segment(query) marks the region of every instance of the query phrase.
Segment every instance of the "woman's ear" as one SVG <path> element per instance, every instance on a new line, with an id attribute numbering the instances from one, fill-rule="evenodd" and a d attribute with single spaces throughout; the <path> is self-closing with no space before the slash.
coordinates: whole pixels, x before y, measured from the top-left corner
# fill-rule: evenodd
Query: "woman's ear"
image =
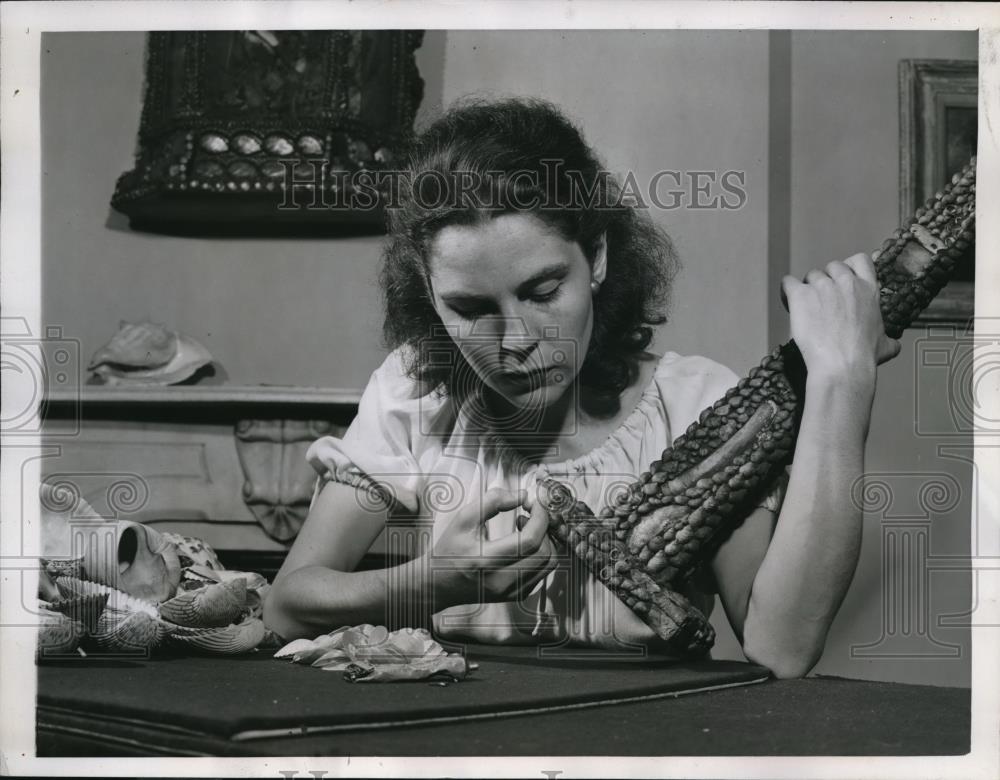
<path id="1" fill-rule="evenodd" d="M 592 279 L 600 284 L 604 282 L 607 272 L 607 247 L 606 232 L 599 237 L 596 251 L 592 267 Z"/>

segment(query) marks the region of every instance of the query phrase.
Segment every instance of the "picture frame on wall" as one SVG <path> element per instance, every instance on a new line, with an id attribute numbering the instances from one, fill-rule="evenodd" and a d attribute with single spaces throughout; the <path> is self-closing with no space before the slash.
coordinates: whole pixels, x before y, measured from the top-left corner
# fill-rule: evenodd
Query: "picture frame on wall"
<path id="1" fill-rule="evenodd" d="M 976 151 L 977 130 L 978 64 L 975 60 L 903 59 L 899 65 L 900 127 L 900 217 L 905 222 L 922 203 L 933 197 L 968 160 Z M 958 267 L 952 279 L 914 323 L 916 327 L 929 324 L 952 324 L 964 327 L 970 324 L 974 313 L 975 249 L 971 249 L 958 262 Z"/>

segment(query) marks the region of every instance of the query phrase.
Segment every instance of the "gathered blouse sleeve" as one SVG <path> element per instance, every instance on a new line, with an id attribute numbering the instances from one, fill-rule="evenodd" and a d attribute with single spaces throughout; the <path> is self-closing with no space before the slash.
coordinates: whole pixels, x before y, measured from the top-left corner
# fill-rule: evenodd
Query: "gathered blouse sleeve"
<path id="1" fill-rule="evenodd" d="M 428 456 L 445 402 L 434 394 L 421 394 L 417 382 L 406 375 L 403 363 L 403 352 L 399 349 L 391 353 L 371 377 L 361 397 L 357 414 L 342 438 L 327 435 L 315 441 L 307 451 L 307 459 L 319 476 L 316 492 L 329 480 L 372 491 L 378 491 L 392 508 L 404 507 L 409 513 L 417 513 L 420 508 Z"/>

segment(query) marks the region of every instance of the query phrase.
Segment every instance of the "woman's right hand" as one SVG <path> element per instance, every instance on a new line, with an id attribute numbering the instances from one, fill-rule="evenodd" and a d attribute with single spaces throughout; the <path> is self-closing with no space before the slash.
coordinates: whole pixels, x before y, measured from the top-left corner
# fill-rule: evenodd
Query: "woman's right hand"
<path id="1" fill-rule="evenodd" d="M 513 532 L 497 539 L 486 538 L 486 522 L 499 513 L 516 509 L 526 505 L 526 490 L 517 492 L 495 489 L 486 492 L 481 503 L 469 505 L 460 510 L 443 530 L 428 554 L 433 577 L 436 609 L 459 604 L 517 600 L 527 595 L 556 565 L 556 549 L 548 535 L 548 515 L 541 502 L 533 502 L 528 517 L 520 517 Z"/>

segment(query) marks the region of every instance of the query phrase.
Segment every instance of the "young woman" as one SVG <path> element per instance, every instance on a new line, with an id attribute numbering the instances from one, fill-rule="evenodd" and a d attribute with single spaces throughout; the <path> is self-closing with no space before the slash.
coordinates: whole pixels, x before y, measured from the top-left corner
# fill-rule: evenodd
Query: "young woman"
<path id="1" fill-rule="evenodd" d="M 342 439 L 326 437 L 313 444 L 308 457 L 320 476 L 310 514 L 274 583 L 264 611 L 266 623 L 285 639 L 315 635 L 349 623 L 428 625 L 443 639 L 507 643 L 572 643 L 610 649 L 659 642 L 648 627 L 546 534 L 547 512 L 534 498 L 538 479 L 549 475 L 564 481 L 596 511 L 649 466 L 694 419 L 738 379 L 731 371 L 703 357 L 649 354 L 653 325 L 661 322 L 675 260 L 670 242 L 646 217 L 615 199 L 619 191 L 575 127 L 551 105 L 537 101 L 466 102 L 448 112 L 419 137 L 410 154 L 408 184 L 391 216 L 382 280 L 386 302 L 385 336 L 393 350 L 364 390 L 357 417 Z M 864 254 L 783 282 L 794 337 L 808 365 L 807 399 L 790 477 L 730 535 L 685 592 L 707 615 L 717 594 L 748 658 L 781 677 L 802 676 L 815 664 L 857 564 L 862 517 L 850 496 L 852 482 L 860 475 L 878 364 L 898 353 L 899 344 L 884 335 L 873 264 Z M 391 516 L 419 516 L 430 528 L 427 543 L 406 562 L 388 569 L 354 571 Z"/>

